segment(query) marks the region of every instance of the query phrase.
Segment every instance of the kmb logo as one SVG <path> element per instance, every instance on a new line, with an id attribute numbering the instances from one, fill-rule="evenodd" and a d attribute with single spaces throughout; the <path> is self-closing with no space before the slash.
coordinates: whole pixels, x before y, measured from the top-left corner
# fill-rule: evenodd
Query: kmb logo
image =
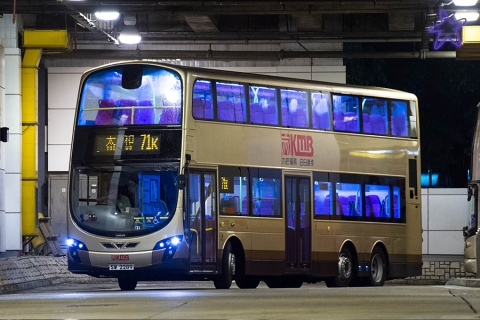
<path id="1" fill-rule="evenodd" d="M 312 157 L 314 154 L 313 142 L 313 138 L 307 135 L 287 134 L 282 134 L 282 156 L 293 156 Z"/>
<path id="2" fill-rule="evenodd" d="M 122 261 L 129 260 L 129 255 L 111 255 L 111 260 L 113 261 L 117 261 L 121 260 Z"/>

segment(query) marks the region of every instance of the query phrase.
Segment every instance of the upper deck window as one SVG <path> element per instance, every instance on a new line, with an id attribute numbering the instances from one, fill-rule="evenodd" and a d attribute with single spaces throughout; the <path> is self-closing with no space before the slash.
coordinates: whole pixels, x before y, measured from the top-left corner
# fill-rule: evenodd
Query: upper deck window
<path id="1" fill-rule="evenodd" d="M 153 124 L 168 125 L 176 125 L 181 123 L 182 95 L 182 83 L 179 75 L 172 71 L 157 67 L 135 65 L 118 66 L 92 73 L 85 81 L 81 93 L 77 125 L 96 125 L 100 126 L 107 125 L 113 126 L 134 125 L 149 125 Z"/>
<path id="2" fill-rule="evenodd" d="M 330 95 L 327 93 L 319 93 L 315 92 L 311 94 L 312 119 L 312 126 L 314 129 L 331 130 L 330 115 L 331 108 L 330 99 Z"/>
<path id="3" fill-rule="evenodd" d="M 242 123 L 246 121 L 246 111 L 245 90 L 243 85 L 239 84 L 232 83 L 228 83 L 216 82 L 217 107 L 217 111 L 218 119 L 224 121 L 238 122 Z"/>
<path id="4" fill-rule="evenodd" d="M 193 102 L 192 106 L 193 114 L 194 118 L 199 119 L 208 119 L 212 120 L 214 117 L 212 106 L 212 82 L 208 80 L 197 80 L 194 85 L 193 90 Z"/>
<path id="5" fill-rule="evenodd" d="M 277 96 L 277 92 L 275 88 L 262 87 L 258 86 L 249 86 L 250 106 L 250 122 L 253 124 L 257 124 L 278 125 L 278 119 Z"/>
<path id="6" fill-rule="evenodd" d="M 359 108 L 358 97 L 354 96 L 334 94 L 332 95 L 333 103 L 334 127 L 335 132 L 336 131 L 359 132 Z"/>
<path id="7" fill-rule="evenodd" d="M 282 123 L 283 126 L 291 127 L 308 128 L 309 126 L 308 98 L 308 93 L 304 91 L 290 90 L 281 90 L 281 101 Z"/>
<path id="8" fill-rule="evenodd" d="M 290 87 L 286 88 L 240 83 L 235 83 L 221 80 L 197 79 L 193 86 L 191 111 L 194 119 L 205 119 L 224 122 L 274 126 L 286 128 L 301 128 L 381 136 L 417 138 L 417 128 L 416 101 L 398 100 L 384 97 L 368 96 L 361 95 L 323 92 L 319 89 L 311 90 Z"/>
<path id="9" fill-rule="evenodd" d="M 404 137 L 408 136 L 408 125 L 407 102 L 405 101 L 390 101 L 390 107 L 392 135 L 395 136 L 399 136 Z"/>
<path id="10" fill-rule="evenodd" d="M 375 134 L 384 135 L 388 134 L 388 124 L 387 103 L 387 99 L 371 98 L 362 98 L 362 105 L 363 133 L 371 133 Z"/>

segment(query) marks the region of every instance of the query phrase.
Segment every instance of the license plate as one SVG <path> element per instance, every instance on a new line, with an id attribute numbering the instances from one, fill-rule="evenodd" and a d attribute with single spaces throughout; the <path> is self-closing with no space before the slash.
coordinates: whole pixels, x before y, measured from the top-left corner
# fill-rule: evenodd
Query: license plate
<path id="1" fill-rule="evenodd" d="M 109 270 L 118 271 L 130 270 L 134 270 L 134 264 L 109 264 Z"/>

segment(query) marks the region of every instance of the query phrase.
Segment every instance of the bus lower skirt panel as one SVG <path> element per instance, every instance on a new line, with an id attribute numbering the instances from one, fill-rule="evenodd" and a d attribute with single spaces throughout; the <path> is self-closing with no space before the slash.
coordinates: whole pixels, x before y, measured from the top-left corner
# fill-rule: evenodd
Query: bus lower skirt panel
<path id="1" fill-rule="evenodd" d="M 190 279 L 189 274 L 189 263 L 187 259 L 173 259 L 163 263 L 146 267 L 140 267 L 130 271 L 110 271 L 105 268 L 86 266 L 78 262 L 73 261 L 69 259 L 68 262 L 68 270 L 75 274 L 85 274 L 93 277 L 102 278 L 116 278 L 128 276 L 129 278 L 131 276 L 136 278 L 140 281 L 157 281 L 180 280 L 186 280 Z"/>

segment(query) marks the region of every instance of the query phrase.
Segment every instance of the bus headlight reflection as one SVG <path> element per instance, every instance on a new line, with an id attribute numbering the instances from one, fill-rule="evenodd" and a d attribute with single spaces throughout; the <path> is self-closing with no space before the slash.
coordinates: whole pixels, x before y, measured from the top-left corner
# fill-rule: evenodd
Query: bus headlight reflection
<path id="1" fill-rule="evenodd" d="M 183 236 L 173 236 L 175 237 L 170 237 L 157 242 L 153 249 L 154 250 L 158 250 L 165 249 L 165 251 L 163 255 L 162 261 L 166 261 L 171 259 L 175 253 L 177 249 L 183 238 Z"/>
<path id="2" fill-rule="evenodd" d="M 81 262 L 80 258 L 78 254 L 78 251 L 88 251 L 88 249 L 84 243 L 78 240 L 72 238 L 68 238 L 66 242 L 70 255 L 74 261 L 79 262 Z"/>

